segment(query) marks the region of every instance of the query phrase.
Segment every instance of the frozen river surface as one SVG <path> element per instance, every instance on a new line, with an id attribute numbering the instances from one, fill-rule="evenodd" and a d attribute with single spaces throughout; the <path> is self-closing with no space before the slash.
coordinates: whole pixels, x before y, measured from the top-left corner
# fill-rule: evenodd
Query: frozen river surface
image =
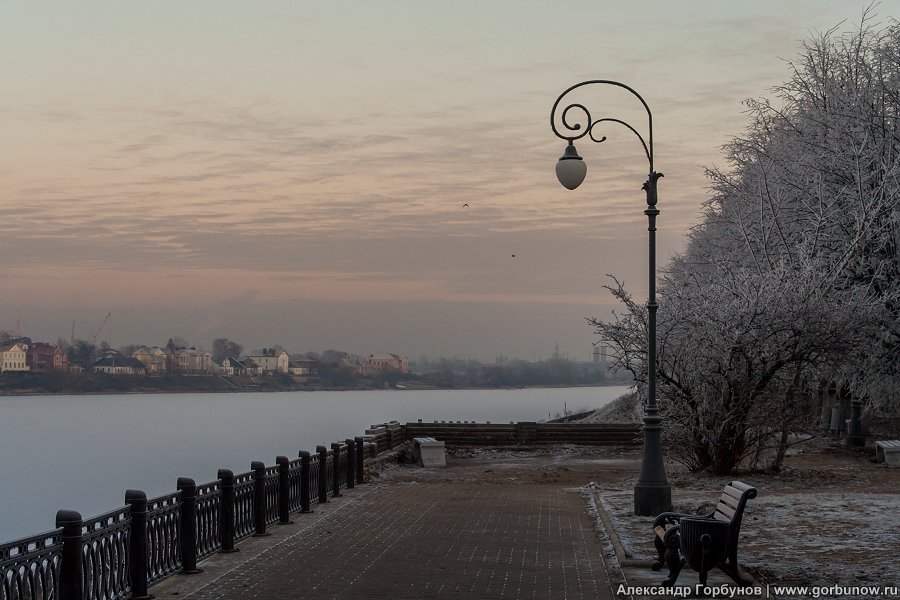
<path id="1" fill-rule="evenodd" d="M 57 509 L 74 509 L 89 517 L 123 505 L 125 489 L 142 489 L 151 497 L 175 491 L 178 476 L 193 477 L 199 484 L 215 480 L 218 468 L 230 468 L 236 473 L 248 471 L 253 459 L 273 465 L 277 454 L 295 458 L 300 450 L 314 451 L 316 445 L 362 435 L 367 426 L 386 421 L 467 420 L 501 422 L 542 420 L 565 409 L 598 408 L 625 392 L 625 386 L 502 390 L 464 390 L 316 392 L 198 394 L 150 394 L 0 397 L 0 543 L 53 528 Z"/>

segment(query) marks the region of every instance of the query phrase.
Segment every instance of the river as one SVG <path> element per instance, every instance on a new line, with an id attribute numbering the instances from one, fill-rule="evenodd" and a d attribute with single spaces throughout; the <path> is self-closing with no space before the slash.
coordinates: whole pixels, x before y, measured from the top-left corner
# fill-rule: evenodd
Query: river
<path id="1" fill-rule="evenodd" d="M 248 471 L 253 459 L 273 465 L 278 454 L 296 458 L 299 451 L 362 434 L 368 426 L 390 420 L 409 421 L 456 420 L 503 422 L 541 420 L 567 409 L 598 408 L 627 391 L 623 386 L 502 390 L 412 390 L 245 393 L 145 394 L 0 397 L 0 543 L 53 528 L 57 509 L 75 509 L 87 518 L 123 505 L 125 489 L 142 489 L 151 497 L 173 492 L 178 476 L 193 477 L 199 484 L 215 480 L 218 468 L 230 468 L 236 473 Z"/>

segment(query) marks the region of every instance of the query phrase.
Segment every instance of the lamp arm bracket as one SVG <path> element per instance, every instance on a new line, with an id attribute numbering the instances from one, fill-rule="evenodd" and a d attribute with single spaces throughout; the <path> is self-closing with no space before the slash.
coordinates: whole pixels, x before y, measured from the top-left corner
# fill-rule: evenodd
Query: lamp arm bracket
<path id="1" fill-rule="evenodd" d="M 588 135 L 592 141 L 600 143 L 606 140 L 605 136 L 599 138 L 594 135 L 593 128 L 600 123 L 608 121 L 618 123 L 625 126 L 637 136 L 643 147 L 650 166 L 650 172 L 653 173 L 653 137 L 652 114 L 646 101 L 632 88 L 620 82 L 609 80 L 589 80 L 572 86 L 567 89 L 556 99 L 551 110 L 550 120 L 551 128 L 556 136 L 571 143 Z M 647 113 L 648 119 L 648 137 L 646 141 L 631 125 L 619 119 L 609 118 L 593 119 L 590 112 L 586 106 L 580 103 L 573 103 L 568 105 L 558 113 L 559 108 L 565 96 L 577 88 L 593 84 L 612 85 L 625 89 L 639 100 Z M 573 109 L 583 114 L 580 119 L 570 119 L 570 113 Z M 557 120 L 563 126 L 564 133 L 557 126 Z"/>

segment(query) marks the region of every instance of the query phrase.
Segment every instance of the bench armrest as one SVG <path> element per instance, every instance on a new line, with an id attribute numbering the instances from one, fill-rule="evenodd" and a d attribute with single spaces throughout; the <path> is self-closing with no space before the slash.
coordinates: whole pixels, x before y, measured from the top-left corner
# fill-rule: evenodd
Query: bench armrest
<path id="1" fill-rule="evenodd" d="M 679 523 L 680 519 L 686 517 L 697 517 L 698 515 L 683 513 L 665 512 L 656 517 L 653 527 L 675 524 Z"/>

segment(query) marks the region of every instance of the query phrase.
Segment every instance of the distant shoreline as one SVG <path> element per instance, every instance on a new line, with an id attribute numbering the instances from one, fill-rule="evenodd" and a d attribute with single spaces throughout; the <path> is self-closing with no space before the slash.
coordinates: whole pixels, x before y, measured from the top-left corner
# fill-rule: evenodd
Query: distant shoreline
<path id="1" fill-rule="evenodd" d="M 301 392 L 326 391 L 364 391 L 387 390 L 406 392 L 429 390 L 483 390 L 550 389 L 595 387 L 628 386 L 628 382 L 583 383 L 579 384 L 549 384 L 530 386 L 452 386 L 442 387 L 413 382 L 400 381 L 395 384 L 362 381 L 354 385 L 328 385 L 315 381 L 303 383 L 287 382 L 274 377 L 259 377 L 255 385 L 237 385 L 220 376 L 173 376 L 154 378 L 147 377 L 98 375 L 86 376 L 36 374 L 18 374 L 13 378 L 0 377 L 0 397 L 36 396 L 144 394 L 189 393 Z"/>

